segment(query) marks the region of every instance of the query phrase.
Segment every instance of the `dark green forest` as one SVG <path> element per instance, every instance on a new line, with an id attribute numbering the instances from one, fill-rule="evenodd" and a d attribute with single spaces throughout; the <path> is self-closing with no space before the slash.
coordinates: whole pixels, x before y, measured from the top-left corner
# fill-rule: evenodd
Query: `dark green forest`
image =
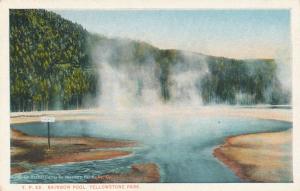
<path id="1" fill-rule="evenodd" d="M 111 54 L 104 59 L 115 67 L 120 67 L 125 64 L 137 67 L 143 67 L 149 63 L 149 59 L 155 63 L 155 76 L 159 85 L 158 89 L 162 101 L 167 102 L 172 98 L 170 88 L 173 82 L 170 76 L 174 74 L 172 69 L 178 67 L 185 71 L 185 66 L 200 66 L 205 62 L 208 66 L 209 72 L 195 83 L 195 85 L 204 104 L 220 103 L 233 104 L 288 104 L 290 100 L 290 92 L 284 91 L 276 75 L 276 64 L 274 60 L 240 60 L 209 56 L 205 56 L 205 61 L 202 54 L 195 54 L 195 59 L 189 59 L 181 50 L 162 50 L 144 42 L 118 39 L 110 39 L 97 34 L 91 34 L 78 24 L 73 23 L 50 11 L 42 10 L 15 9 L 10 11 L 10 93 L 11 111 L 25 111 L 81 108 L 96 107 L 96 100 L 101 94 L 100 76 L 92 54 L 93 50 L 98 46 L 103 46 L 103 52 L 109 47 Z"/>
<path id="2" fill-rule="evenodd" d="M 82 98 L 88 95 L 92 97 L 96 97 L 97 85 L 97 75 L 90 62 L 87 45 L 88 32 L 80 26 L 62 18 L 58 15 L 44 10 L 21 10 L 10 10 L 10 77 L 11 111 L 45 110 L 59 108 L 69 109 L 70 108 L 77 108 L 82 105 Z"/>

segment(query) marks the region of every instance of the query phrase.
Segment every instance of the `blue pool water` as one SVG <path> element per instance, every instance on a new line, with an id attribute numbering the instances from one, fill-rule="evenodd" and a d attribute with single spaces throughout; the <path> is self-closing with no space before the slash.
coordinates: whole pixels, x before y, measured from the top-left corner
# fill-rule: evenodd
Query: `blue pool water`
<path id="1" fill-rule="evenodd" d="M 52 136 L 86 136 L 102 138 L 116 139 L 135 140 L 141 143 L 138 147 L 132 148 L 116 148 L 120 149 L 133 151 L 132 155 L 125 157 L 108 160 L 89 161 L 77 163 L 70 163 L 58 165 L 35 167 L 32 171 L 11 175 L 11 183 L 54 183 L 85 182 L 91 177 L 113 172 L 124 172 L 130 170 L 131 164 L 153 162 L 159 166 L 161 175 L 161 182 L 173 183 L 177 182 L 181 183 L 185 182 L 189 183 L 232 182 L 242 182 L 232 171 L 214 157 L 212 153 L 214 148 L 223 143 L 226 137 L 236 135 L 250 133 L 280 131 L 292 128 L 292 123 L 279 121 L 223 117 L 196 117 L 186 118 L 174 117 L 172 118 L 157 118 L 154 120 L 139 118 L 132 118 L 128 120 L 117 119 L 93 121 L 75 121 L 57 122 L 51 125 L 51 132 Z M 47 136 L 46 124 L 40 123 L 32 123 L 28 124 L 12 125 L 12 127 L 31 135 Z"/>

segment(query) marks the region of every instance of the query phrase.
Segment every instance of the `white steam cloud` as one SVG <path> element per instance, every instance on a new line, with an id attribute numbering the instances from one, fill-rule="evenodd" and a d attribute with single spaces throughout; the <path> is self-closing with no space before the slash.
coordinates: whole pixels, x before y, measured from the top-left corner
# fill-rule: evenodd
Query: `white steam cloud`
<path id="1" fill-rule="evenodd" d="M 98 67 L 100 76 L 99 85 L 100 83 L 99 106 L 105 108 L 112 110 L 126 109 L 134 107 L 155 106 L 163 104 L 163 100 L 161 96 L 161 90 L 159 78 L 157 75 L 158 65 L 152 55 L 146 55 L 146 60 L 141 64 L 134 64 L 131 59 L 133 54 L 134 49 L 131 44 L 121 40 L 121 44 L 116 50 L 116 46 L 104 41 L 94 48 L 93 53 L 93 61 Z M 189 62 L 177 63 L 171 67 L 170 66 L 169 86 L 171 98 L 168 104 L 175 105 L 191 105 L 193 106 L 202 105 L 201 97 L 195 83 L 199 82 L 208 71 L 208 70 L 204 57 L 203 62 L 199 63 L 199 58 L 194 58 L 191 56 L 184 56 L 188 59 L 195 59 L 187 61 Z M 124 61 L 120 63 L 118 62 L 113 63 L 112 60 L 121 55 L 125 56 Z M 115 53 L 120 51 L 120 55 Z"/>

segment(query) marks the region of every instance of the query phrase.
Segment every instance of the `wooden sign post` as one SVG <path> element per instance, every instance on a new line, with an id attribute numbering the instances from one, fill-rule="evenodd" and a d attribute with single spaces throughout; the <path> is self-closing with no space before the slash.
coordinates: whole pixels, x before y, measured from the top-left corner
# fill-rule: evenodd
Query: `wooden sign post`
<path id="1" fill-rule="evenodd" d="M 48 134 L 47 132 L 48 136 L 48 149 L 50 149 L 50 123 L 56 122 L 55 121 L 55 117 L 47 116 L 43 116 L 45 117 L 41 117 L 41 122 L 47 123 Z"/>

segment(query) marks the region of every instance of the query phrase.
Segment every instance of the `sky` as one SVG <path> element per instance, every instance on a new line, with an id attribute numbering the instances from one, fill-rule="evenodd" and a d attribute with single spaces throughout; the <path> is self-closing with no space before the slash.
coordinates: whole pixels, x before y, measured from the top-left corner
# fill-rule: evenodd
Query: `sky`
<path id="1" fill-rule="evenodd" d="M 67 19 L 82 25 L 86 29 L 91 32 L 101 34 L 110 37 L 126 38 L 144 41 L 163 49 L 178 49 L 211 55 L 235 58 L 276 58 L 280 52 L 290 52 L 290 17 L 289 10 L 52 10 Z"/>

